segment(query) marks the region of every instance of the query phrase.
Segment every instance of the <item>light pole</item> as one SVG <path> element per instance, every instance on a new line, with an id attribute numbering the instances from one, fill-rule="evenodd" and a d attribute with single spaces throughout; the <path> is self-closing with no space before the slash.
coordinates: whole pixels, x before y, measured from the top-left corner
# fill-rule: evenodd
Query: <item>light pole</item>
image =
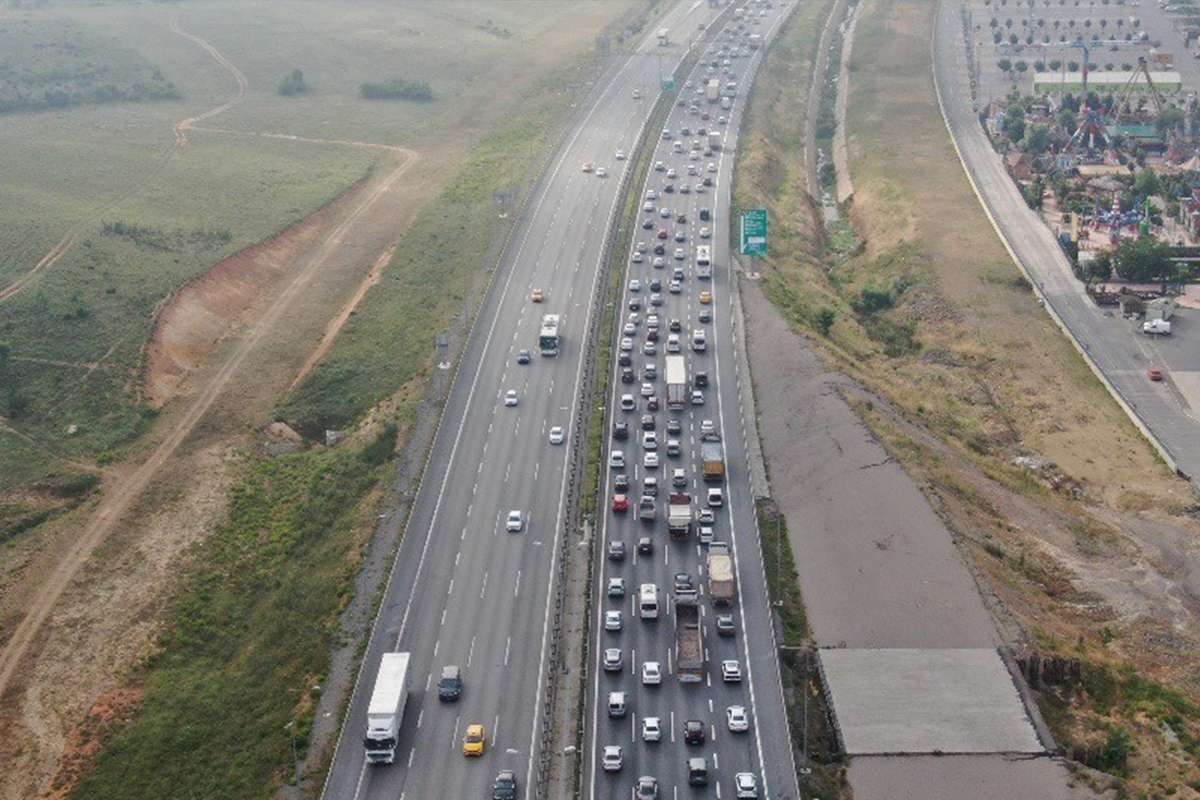
<path id="1" fill-rule="evenodd" d="M 294 719 L 284 726 L 284 730 L 290 734 L 294 766 L 294 785 L 298 788 L 300 784 L 300 769 L 299 764 L 295 730 L 296 726 Z"/>

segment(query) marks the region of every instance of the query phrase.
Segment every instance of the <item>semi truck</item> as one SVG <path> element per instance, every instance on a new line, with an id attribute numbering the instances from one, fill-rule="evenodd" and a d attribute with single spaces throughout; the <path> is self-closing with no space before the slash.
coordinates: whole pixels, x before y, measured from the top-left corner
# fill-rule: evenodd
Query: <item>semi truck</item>
<path id="1" fill-rule="evenodd" d="M 706 98 L 709 103 L 717 102 L 720 96 L 720 81 L 715 78 L 708 80 L 706 87 Z"/>
<path id="2" fill-rule="evenodd" d="M 736 596 L 736 586 L 734 577 L 733 564 L 728 543 L 722 542 L 713 542 L 709 545 L 707 557 L 707 568 L 709 583 L 709 595 L 714 606 L 730 605 Z"/>
<path id="3" fill-rule="evenodd" d="M 690 495 L 684 492 L 677 492 L 669 495 L 668 512 L 668 530 L 671 538 L 681 540 L 689 537 L 693 521 L 691 501 Z"/>
<path id="4" fill-rule="evenodd" d="M 373 764 L 390 764 L 394 763 L 399 727 L 403 718 L 408 696 L 410 653 L 385 653 L 382 657 L 367 712 L 367 730 L 364 742 L 367 762 Z"/>
<path id="5" fill-rule="evenodd" d="M 719 435 L 715 433 L 709 433 L 702 436 L 701 450 L 704 480 L 709 483 L 722 482 L 725 477 L 725 466 L 722 442 Z"/>
<path id="6" fill-rule="evenodd" d="M 659 46 L 669 46 L 669 28 L 664 27 L 657 30 L 657 41 Z"/>
<path id="7" fill-rule="evenodd" d="M 694 590 L 690 595 L 681 596 L 677 595 L 675 609 L 676 637 L 675 655 L 676 673 L 678 680 L 685 683 L 701 682 L 704 676 L 704 651 L 700 621 L 699 607 Z"/>
<path id="8" fill-rule="evenodd" d="M 665 360 L 666 368 L 667 404 L 669 409 L 675 411 L 683 410 L 687 406 L 688 400 L 686 369 L 686 363 L 684 357 L 680 355 L 668 355 Z"/>

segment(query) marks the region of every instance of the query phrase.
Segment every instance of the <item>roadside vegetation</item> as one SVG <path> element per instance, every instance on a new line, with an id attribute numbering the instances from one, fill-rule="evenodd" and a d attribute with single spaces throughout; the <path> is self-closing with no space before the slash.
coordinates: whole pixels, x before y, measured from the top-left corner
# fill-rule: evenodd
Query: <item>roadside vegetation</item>
<path id="1" fill-rule="evenodd" d="M 273 458 L 244 453 L 239 478 L 229 498 L 229 519 L 200 546 L 171 611 L 157 651 L 135 675 L 134 685 L 141 698 L 128 723 L 109 731 L 104 749 L 70 794 L 73 798 L 159 798 L 177 796 L 182 786 L 193 797 L 259 798 L 291 759 L 292 734 L 303 753 L 317 697 L 328 666 L 338 614 L 348 601 L 362 548 L 373 527 L 372 487 L 386 475 L 398 429 L 389 425 L 362 446 L 307 451 Z"/>
<path id="2" fill-rule="evenodd" d="M 1041 709 L 1060 743 L 1098 787 L 1113 782 L 1129 796 L 1168 796 L 1200 779 L 1195 743 L 1199 735 L 1194 677 L 1185 665 L 1200 639 L 1200 625 L 1192 614 L 1180 615 L 1168 595 L 1186 591 L 1180 575 L 1144 555 L 1147 550 L 1184 558 L 1197 532 L 1191 488 L 1168 472 L 1045 314 L 981 211 L 949 143 L 929 78 L 933 7 L 904 0 L 866 0 L 851 53 L 847 132 L 855 194 L 839 222 L 826 228 L 804 191 L 803 149 L 800 142 L 808 80 L 772 81 L 788 43 L 770 56 L 752 102 L 734 197 L 738 208 L 767 207 L 771 216 L 771 256 L 754 262 L 768 297 L 834 368 L 855 378 L 867 391 L 849 396 L 858 413 L 929 494 L 997 599 L 999 620 L 1035 679 Z"/>

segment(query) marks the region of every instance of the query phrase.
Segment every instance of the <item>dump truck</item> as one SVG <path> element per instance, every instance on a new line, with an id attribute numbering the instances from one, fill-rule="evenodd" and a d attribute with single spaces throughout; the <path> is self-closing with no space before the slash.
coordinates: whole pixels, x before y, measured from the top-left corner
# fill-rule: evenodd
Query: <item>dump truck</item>
<path id="1" fill-rule="evenodd" d="M 720 81 L 715 78 L 708 80 L 706 87 L 706 100 L 711 103 L 717 102 L 720 96 Z"/>
<path id="2" fill-rule="evenodd" d="M 709 595 L 714 606 L 729 605 L 736 596 L 736 587 L 733 568 L 733 563 L 728 543 L 722 542 L 713 542 L 709 545 L 707 557 L 707 568 L 709 583 Z"/>
<path id="3" fill-rule="evenodd" d="M 701 452 L 703 467 L 703 477 L 706 482 L 722 482 L 725 477 L 725 468 L 723 448 L 720 436 L 715 433 L 704 434 L 701 443 Z"/>
<path id="4" fill-rule="evenodd" d="M 675 608 L 676 641 L 675 654 L 676 675 L 680 682 L 689 683 L 704 680 L 704 651 L 698 603 L 693 592 L 689 600 L 677 597 Z"/>
<path id="5" fill-rule="evenodd" d="M 367 730 L 364 742 L 367 762 L 373 764 L 390 764 L 394 763 L 399 727 L 402 721 L 408 695 L 410 653 L 385 653 L 382 657 L 367 712 Z"/>
<path id="6" fill-rule="evenodd" d="M 681 540 L 689 537 L 693 520 L 691 498 L 689 494 L 682 492 L 677 492 L 669 495 L 668 514 L 668 528 L 671 538 Z"/>
<path id="7" fill-rule="evenodd" d="M 680 355 L 669 355 L 665 357 L 666 369 L 667 405 L 670 410 L 677 411 L 683 410 L 688 404 L 686 369 L 686 363 L 684 357 Z"/>

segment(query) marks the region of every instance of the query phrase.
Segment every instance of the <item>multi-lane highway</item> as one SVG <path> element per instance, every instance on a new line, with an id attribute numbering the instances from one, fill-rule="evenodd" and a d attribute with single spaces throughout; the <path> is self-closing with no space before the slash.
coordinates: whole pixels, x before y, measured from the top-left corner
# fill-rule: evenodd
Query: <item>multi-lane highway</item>
<path id="1" fill-rule="evenodd" d="M 763 52 L 744 50 L 754 33 L 768 41 L 791 8 L 791 3 L 750 3 L 741 25 L 732 19 L 689 76 L 661 134 L 646 177 L 639 177 L 639 214 L 622 301 L 621 345 L 612 368 L 611 425 L 627 424 L 627 439 L 610 430 L 606 458 L 621 450 L 625 465 L 610 467 L 605 482 L 606 511 L 601 529 L 604 562 L 597 575 L 592 677 L 584 781 L 586 798 L 628 798 L 640 778 L 654 778 L 659 797 L 672 798 L 700 791 L 717 798 L 739 796 L 734 778 L 741 772 L 752 776 L 759 797 L 798 797 L 747 467 L 745 434 L 741 419 L 741 385 L 735 359 L 731 291 L 735 291 L 730 253 L 730 180 L 744 101 Z M 707 489 L 720 486 L 725 502 L 713 511 L 713 540 L 730 543 L 739 595 L 729 607 L 710 604 L 705 566 L 707 547 L 699 542 L 696 524 L 686 541 L 668 537 L 666 515 L 677 469 L 695 513 L 708 508 Z M 686 572 L 698 590 L 705 669 L 701 681 L 685 683 L 676 678 L 674 576 Z M 724 483 L 705 483 L 701 475 L 702 427 L 710 427 L 722 438 L 727 474 Z M 687 407 L 671 411 L 666 404 L 665 359 L 681 353 L 687 363 Z M 703 87 L 710 78 L 736 82 L 736 95 L 729 110 L 706 100 Z M 658 479 L 655 521 L 638 520 L 638 504 L 649 476 Z M 639 594 L 643 584 L 656 585 L 658 618 L 642 618 Z M 708 771 L 708 788 L 689 786 L 691 758 L 703 758 Z M 729 706 L 745 708 L 749 730 L 732 732 L 726 721 Z M 713 268 L 711 280 L 696 275 L 699 247 L 711 248 Z M 742 676 L 739 682 L 723 681 L 721 663 L 735 660 Z M 687 721 L 700 722 L 704 743 L 685 743 Z M 716 615 L 732 616 L 733 636 L 717 634 Z M 646 663 L 656 664 L 662 682 L 647 682 L 643 674 Z M 629 510 L 614 511 L 611 503 L 618 492 L 628 496 Z M 612 692 L 624 693 L 624 713 L 609 708 Z M 624 579 L 624 596 L 614 596 L 608 589 L 611 579 Z M 703 331 L 707 346 L 701 351 L 692 346 L 695 331 Z M 707 134 L 716 131 L 721 146 L 710 151 Z M 650 338 L 651 315 L 657 316 L 657 340 Z M 657 442 L 650 448 L 644 438 L 652 426 Z M 619 651 L 620 667 L 603 663 Z M 609 552 L 618 543 L 624 547 L 623 559 Z M 707 385 L 695 386 L 698 372 L 707 374 Z M 637 546 L 642 537 L 650 539 L 648 552 Z M 621 611 L 620 630 L 609 617 Z M 650 396 L 659 399 L 659 410 L 652 410 Z M 679 336 L 678 353 L 670 339 Z"/>
<path id="2" fill-rule="evenodd" d="M 524 797 L 537 764 L 553 591 L 560 550 L 569 448 L 577 444 L 573 421 L 603 242 L 614 214 L 624 161 L 615 160 L 616 149 L 632 150 L 658 95 L 658 75 L 676 67 L 698 29 L 721 13 L 703 0 L 683 0 L 655 21 L 648 37 L 583 101 L 579 117 L 533 194 L 507 248 L 464 351 L 388 587 L 385 592 L 324 789 L 324 797 L 339 800 L 488 796 L 498 770 L 514 770 Z M 392 765 L 367 765 L 364 755 L 366 709 L 382 653 L 401 650 L 412 654 L 410 693 Z M 435 687 L 443 666 L 460 666 L 466 687 L 457 703 L 439 703 Z M 557 357 L 538 354 L 542 314 L 560 314 L 562 341 Z M 474 722 L 485 726 L 486 750 L 482 757 L 466 759 L 461 751 L 465 728 Z M 523 530 L 509 533 L 505 519 L 513 509 L 523 512 Z M 654 38 L 659 26 L 672 31 L 672 44 L 663 48 Z M 587 162 L 606 167 L 607 176 L 581 170 Z M 551 429 L 563 428 L 563 444 L 551 443 Z M 531 302 L 535 287 L 545 293 L 542 303 Z M 518 363 L 521 350 L 530 350 L 529 364 Z M 505 404 L 508 392 L 515 391 L 516 405 Z"/>

